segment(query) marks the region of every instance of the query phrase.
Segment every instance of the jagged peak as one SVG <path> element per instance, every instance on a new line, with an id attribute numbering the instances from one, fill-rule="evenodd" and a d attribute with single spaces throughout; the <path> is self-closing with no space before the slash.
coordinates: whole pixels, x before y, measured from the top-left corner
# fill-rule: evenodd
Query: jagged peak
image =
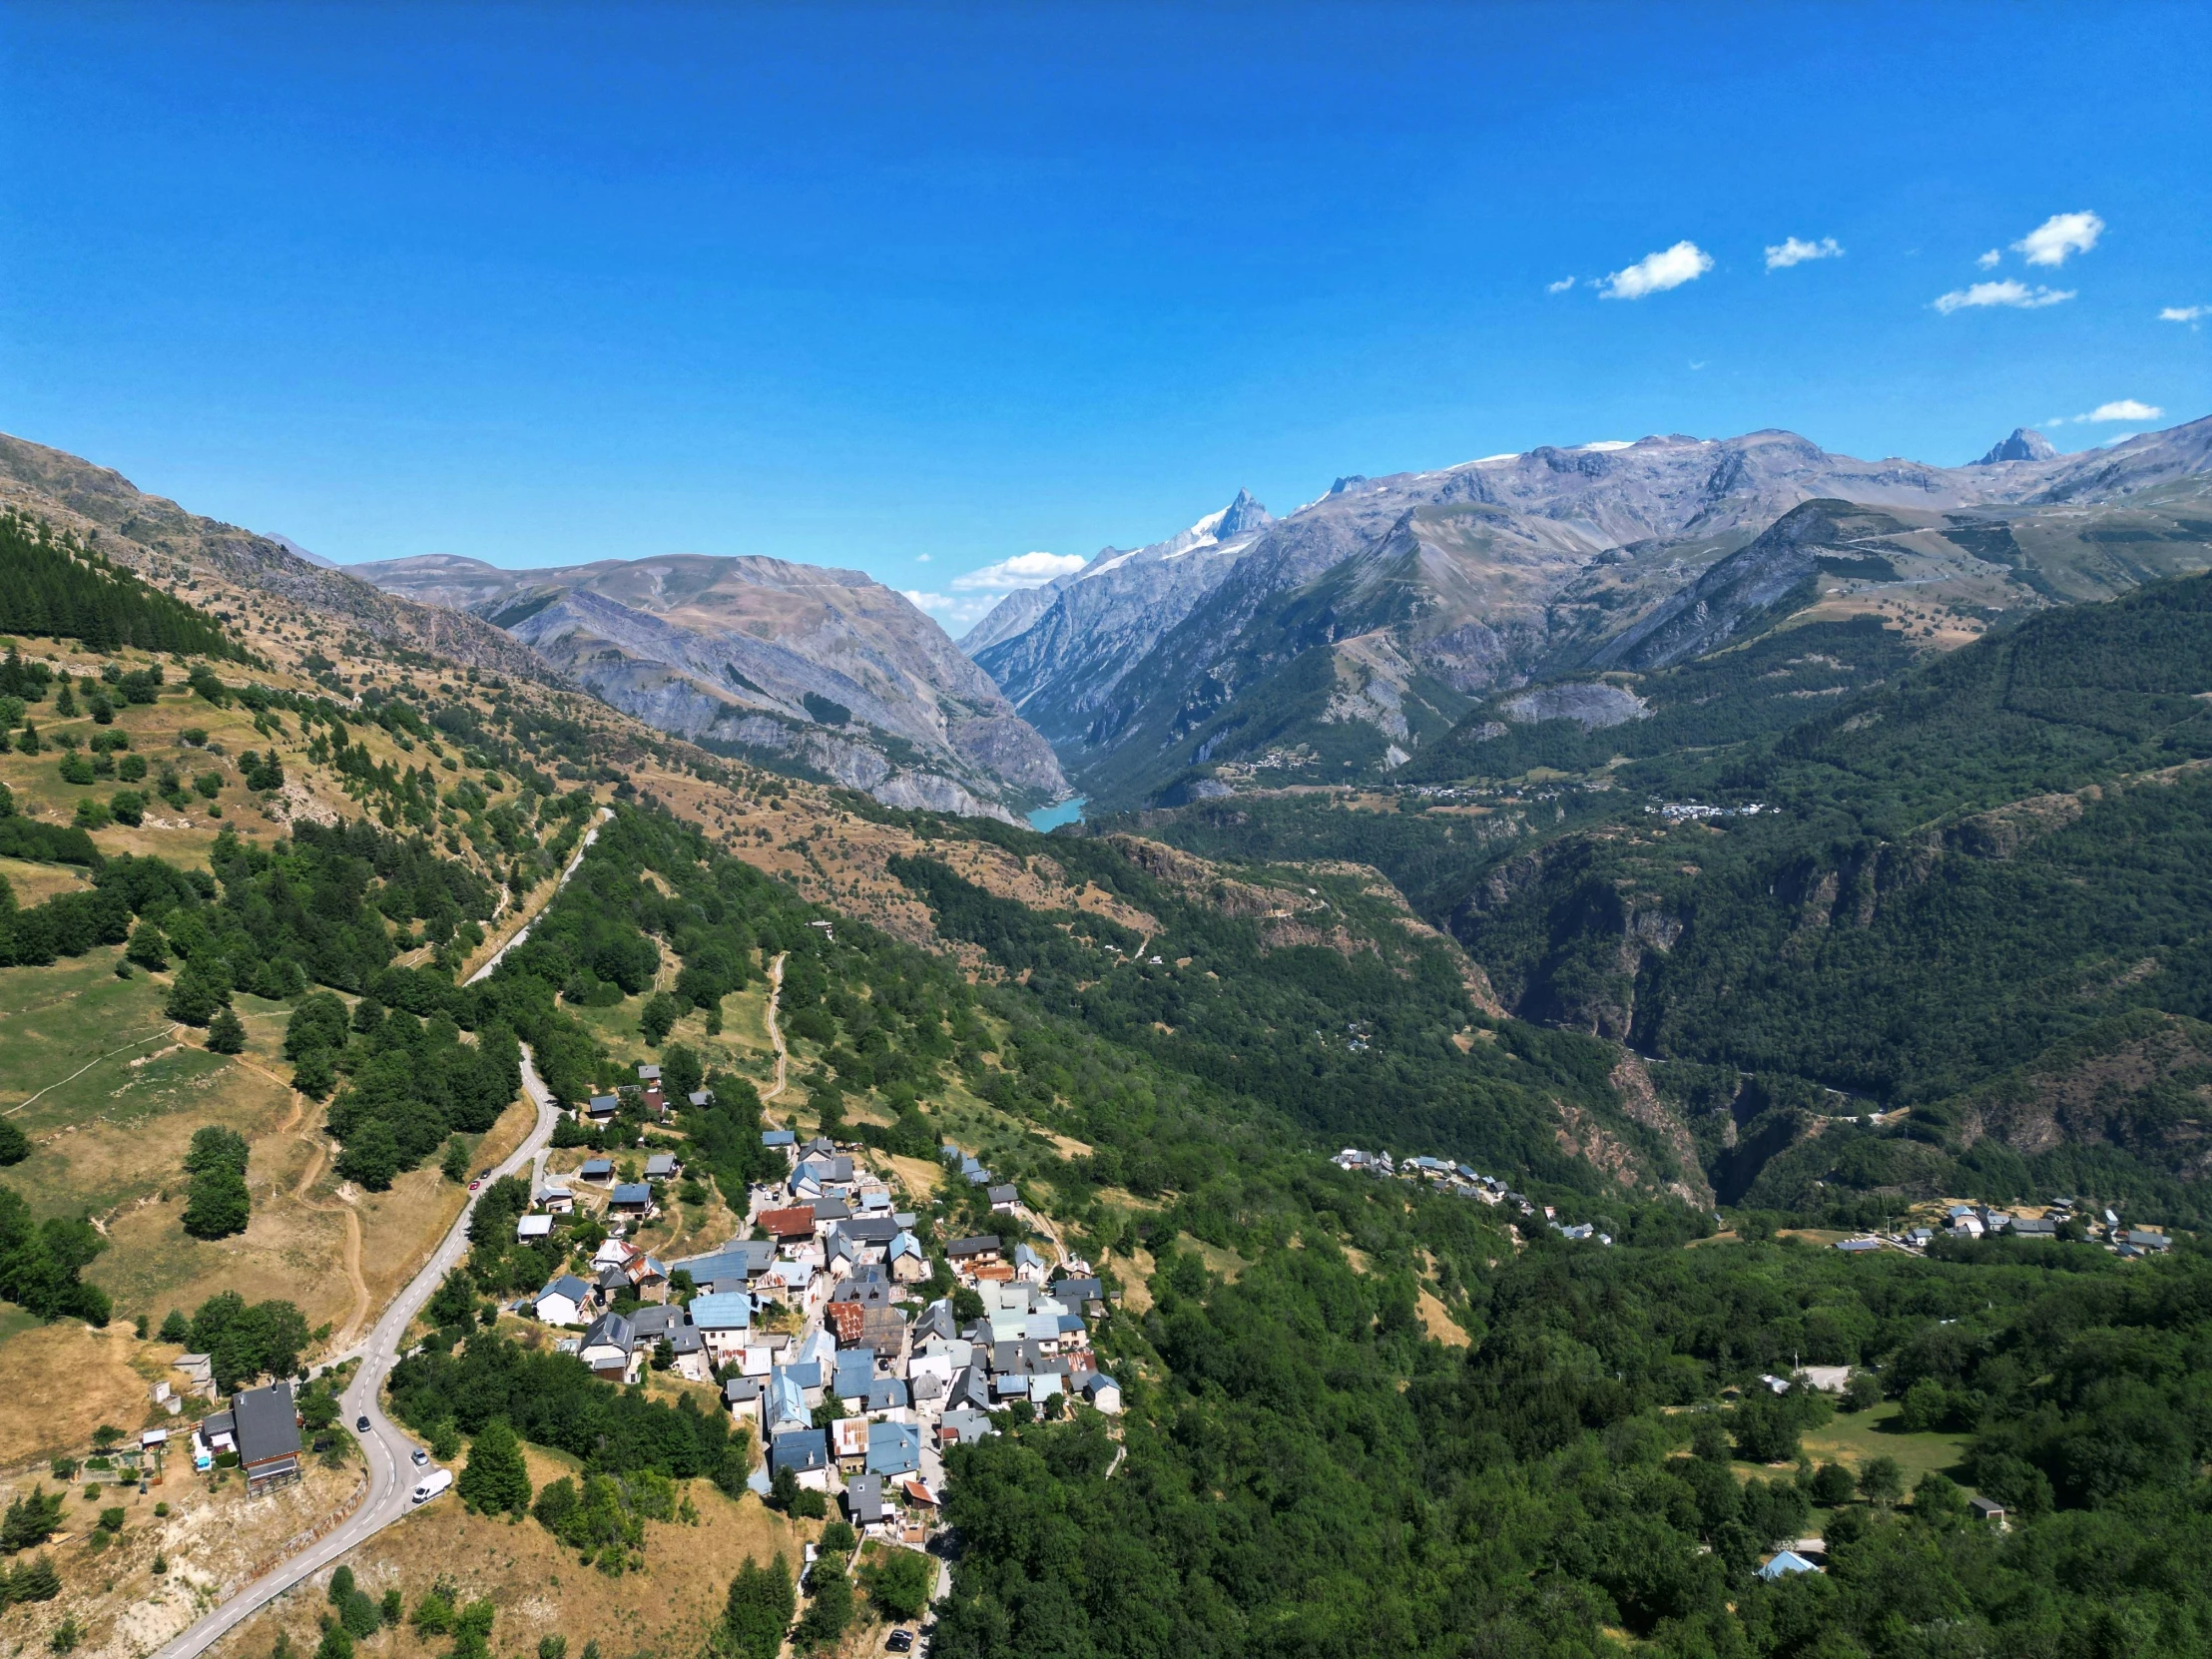
<path id="1" fill-rule="evenodd" d="M 2017 426 L 2009 436 L 1993 446 L 1973 464 L 1988 465 L 2014 461 L 2036 461 L 2056 458 L 2057 452 L 2053 444 L 2037 431 Z"/>

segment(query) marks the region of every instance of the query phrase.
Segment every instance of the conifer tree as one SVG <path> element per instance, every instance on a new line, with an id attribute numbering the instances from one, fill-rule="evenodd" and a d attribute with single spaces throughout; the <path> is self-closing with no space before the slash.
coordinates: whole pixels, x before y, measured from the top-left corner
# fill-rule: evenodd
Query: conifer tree
<path id="1" fill-rule="evenodd" d="M 473 1510 L 521 1515 L 529 1509 L 533 1492 L 518 1440 L 505 1417 L 494 1417 L 475 1438 L 456 1487 L 465 1503 Z"/>

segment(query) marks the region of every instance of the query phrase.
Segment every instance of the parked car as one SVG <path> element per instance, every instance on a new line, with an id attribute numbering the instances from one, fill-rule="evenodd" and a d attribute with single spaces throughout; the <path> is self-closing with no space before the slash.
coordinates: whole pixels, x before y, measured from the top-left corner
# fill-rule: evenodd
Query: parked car
<path id="1" fill-rule="evenodd" d="M 909 1652 L 913 1646 L 913 1633 L 901 1628 L 892 1631 L 886 1639 L 885 1646 L 887 1651 L 901 1654 Z"/>

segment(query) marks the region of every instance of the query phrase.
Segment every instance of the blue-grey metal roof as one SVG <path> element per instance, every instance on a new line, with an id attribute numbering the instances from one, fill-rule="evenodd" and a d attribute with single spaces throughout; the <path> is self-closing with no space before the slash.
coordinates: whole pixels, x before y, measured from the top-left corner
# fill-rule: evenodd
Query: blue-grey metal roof
<path id="1" fill-rule="evenodd" d="M 689 1306 L 692 1324 L 702 1331 L 750 1330 L 752 1313 L 752 1298 L 747 1293 L 714 1293 L 696 1297 Z"/>
<path id="2" fill-rule="evenodd" d="M 920 1441 L 918 1429 L 910 1424 L 887 1421 L 876 1421 L 869 1424 L 865 1471 L 873 1474 L 894 1475 L 917 1472 L 920 1467 Z"/>

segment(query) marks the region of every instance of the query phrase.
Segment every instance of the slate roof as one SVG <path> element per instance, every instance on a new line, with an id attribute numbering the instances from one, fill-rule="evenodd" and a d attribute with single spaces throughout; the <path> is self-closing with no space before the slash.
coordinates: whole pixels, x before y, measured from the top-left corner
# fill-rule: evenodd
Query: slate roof
<path id="1" fill-rule="evenodd" d="M 690 1272 L 696 1286 L 741 1284 L 763 1274 L 775 1260 L 775 1243 L 770 1240 L 733 1241 L 714 1253 L 673 1262 L 672 1268 Z"/>
<path id="2" fill-rule="evenodd" d="M 886 1279 L 882 1268 L 871 1264 L 860 1268 L 841 1284 L 832 1295 L 832 1303 L 857 1303 L 864 1307 L 888 1307 L 896 1287 Z"/>
<path id="3" fill-rule="evenodd" d="M 777 1471 L 790 1466 L 795 1472 L 807 1472 L 829 1468 L 830 1461 L 827 1435 L 822 1429 L 790 1430 L 776 1435 L 772 1443 L 771 1464 Z"/>
<path id="4" fill-rule="evenodd" d="M 845 1487 L 845 1498 L 849 1519 L 856 1525 L 870 1524 L 884 1519 L 888 1512 L 884 1497 L 884 1476 L 880 1474 L 863 1474 L 848 1480 Z"/>
<path id="5" fill-rule="evenodd" d="M 612 1160 L 602 1157 L 585 1160 L 578 1173 L 582 1179 L 606 1179 L 612 1177 L 613 1169 Z"/>
<path id="6" fill-rule="evenodd" d="M 797 1136 L 792 1130 L 769 1130 L 762 1133 L 761 1140 L 764 1147 L 778 1148 L 796 1145 Z"/>
<path id="7" fill-rule="evenodd" d="M 648 1157 L 645 1168 L 645 1174 L 648 1180 L 673 1177 L 677 1170 L 677 1163 L 674 1157 L 668 1154 L 654 1154 Z"/>
<path id="8" fill-rule="evenodd" d="M 652 1198 L 651 1187 L 641 1182 L 617 1184 L 612 1190 L 609 1201 L 613 1205 L 650 1205 Z"/>
<path id="9" fill-rule="evenodd" d="M 610 1346 L 618 1349 L 626 1356 L 634 1352 L 636 1341 L 634 1330 L 626 1316 L 610 1312 L 602 1315 L 588 1328 L 581 1346 L 585 1349 L 602 1346 Z"/>
<path id="10" fill-rule="evenodd" d="M 993 1430 L 990 1417 L 982 1410 L 964 1407 L 956 1407 L 945 1412 L 939 1420 L 940 1438 L 949 1437 L 955 1444 L 973 1444 Z"/>
<path id="11" fill-rule="evenodd" d="M 301 1445 L 291 1386 L 287 1381 L 238 1394 L 231 1405 L 241 1463 L 249 1466 L 276 1458 L 296 1455 Z"/>
<path id="12" fill-rule="evenodd" d="M 538 1292 L 539 1299 L 551 1296 L 561 1296 L 580 1305 L 589 1297 L 591 1287 L 582 1280 L 573 1275 L 561 1275 Z"/>
<path id="13" fill-rule="evenodd" d="M 948 1259 L 956 1260 L 998 1252 L 1002 1243 L 997 1235 L 981 1235 L 958 1240 L 947 1246 L 946 1255 Z"/>

